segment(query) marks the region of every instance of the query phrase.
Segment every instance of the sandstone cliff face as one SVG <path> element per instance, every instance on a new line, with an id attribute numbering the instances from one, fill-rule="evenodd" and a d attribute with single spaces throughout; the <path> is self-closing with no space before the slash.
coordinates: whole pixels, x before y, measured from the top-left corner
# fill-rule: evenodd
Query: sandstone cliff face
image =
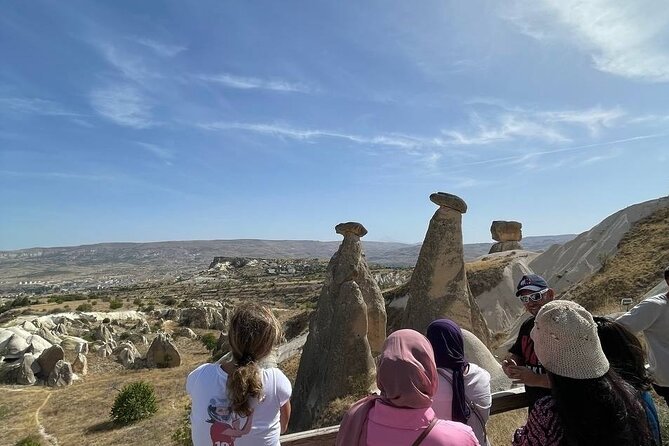
<path id="1" fill-rule="evenodd" d="M 485 342 L 489 341 L 489 333 L 482 315 L 471 294 L 467 280 L 464 261 L 464 251 L 462 239 L 462 213 L 466 212 L 466 203 L 458 197 L 450 194 L 438 193 L 431 195 L 430 199 L 440 206 L 431 219 L 417 262 L 408 286 L 408 298 L 401 327 L 412 328 L 424 334 L 429 323 L 444 316 L 456 322 L 463 328 L 469 329 Z"/>
<path id="2" fill-rule="evenodd" d="M 360 237 L 367 232 L 361 225 L 348 222 L 347 226 L 337 225 L 337 232 L 344 235 L 344 240 L 328 265 L 326 278 L 320 295 L 316 311 L 310 322 L 309 333 L 303 350 L 292 399 L 294 410 L 290 423 L 291 430 L 305 430 L 310 428 L 328 404 L 336 398 L 365 393 L 374 384 L 375 368 L 372 353 L 380 350 L 385 337 L 386 316 L 383 298 L 379 289 L 370 274 L 362 253 Z"/>
<path id="3" fill-rule="evenodd" d="M 669 207 L 669 197 L 664 197 L 648 201 L 630 206 L 611 215 L 588 231 L 580 234 L 574 239 L 562 245 L 554 245 L 532 261 L 529 266 L 538 274 L 542 275 L 547 281 L 549 285 L 559 293 L 597 272 L 602 266 L 602 262 L 616 254 L 619 242 L 628 230 L 638 221 L 661 209 Z"/>
<path id="4" fill-rule="evenodd" d="M 489 254 L 500 252 L 516 250 L 521 250 L 523 249 L 519 242 L 522 240 L 522 223 L 515 221 L 493 221 L 490 229 L 493 240 L 498 241 L 490 249 Z"/>

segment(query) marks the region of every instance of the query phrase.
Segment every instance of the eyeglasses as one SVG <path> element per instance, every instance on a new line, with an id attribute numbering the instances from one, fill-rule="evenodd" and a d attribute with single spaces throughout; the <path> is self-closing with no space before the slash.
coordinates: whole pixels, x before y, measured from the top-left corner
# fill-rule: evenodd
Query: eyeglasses
<path id="1" fill-rule="evenodd" d="M 534 302 L 541 300 L 548 291 L 549 289 L 547 288 L 531 294 L 525 295 L 520 295 L 519 298 L 523 303 L 527 303 L 531 301 Z"/>

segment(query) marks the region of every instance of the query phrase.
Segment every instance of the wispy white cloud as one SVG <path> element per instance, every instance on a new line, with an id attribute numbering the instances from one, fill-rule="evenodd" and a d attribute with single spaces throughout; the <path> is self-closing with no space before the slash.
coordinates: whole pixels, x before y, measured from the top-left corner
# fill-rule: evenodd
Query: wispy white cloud
<path id="1" fill-rule="evenodd" d="M 176 45 L 168 44 L 161 42 L 146 38 L 135 38 L 134 41 L 152 50 L 159 55 L 166 57 L 173 57 L 187 49 L 187 47 L 180 45 Z"/>
<path id="2" fill-rule="evenodd" d="M 669 137 L 669 133 L 659 133 L 657 134 L 640 135 L 632 137 L 596 143 L 546 150 L 540 150 L 526 153 L 486 159 L 477 161 L 473 161 L 460 164 L 454 167 L 471 167 L 469 166 L 492 164 L 498 165 L 513 164 L 524 164 L 534 166 L 533 161 L 542 156 L 593 149 L 615 145 L 646 140 L 665 138 Z"/>
<path id="3" fill-rule="evenodd" d="M 472 116 L 474 123 L 474 129 L 468 132 L 459 130 L 445 130 L 441 132 L 450 138 L 453 143 L 460 145 L 483 145 L 522 138 L 523 139 L 538 140 L 552 143 L 561 142 L 566 142 L 571 139 L 559 130 L 547 124 L 530 120 L 521 116 L 510 114 L 505 114 L 495 118 L 494 122 L 489 122 L 474 114 Z"/>
<path id="4" fill-rule="evenodd" d="M 442 133 L 461 145 L 484 145 L 509 141 L 524 140 L 529 141 L 555 143 L 562 143 L 574 140 L 579 130 L 586 129 L 593 136 L 599 135 L 602 130 L 626 123 L 627 113 L 619 107 L 610 108 L 596 107 L 579 110 L 539 110 L 510 105 L 501 100 L 493 98 L 473 98 L 464 103 L 470 107 L 480 111 L 482 105 L 485 113 L 473 112 L 470 116 L 470 123 L 469 128 L 444 130 Z"/>
<path id="5" fill-rule="evenodd" d="M 168 165 L 172 165 L 172 161 L 174 158 L 174 153 L 170 150 L 155 144 L 143 142 L 135 141 L 135 143 L 145 150 L 151 153 L 160 159 Z"/>
<path id="6" fill-rule="evenodd" d="M 40 172 L 18 171 L 0 170 L 0 176 L 15 177 L 46 179 L 75 180 L 92 181 L 96 182 L 101 181 L 115 181 L 119 178 L 112 176 L 88 174 L 84 174 L 61 172 Z"/>
<path id="7" fill-rule="evenodd" d="M 55 102 L 38 98 L 14 97 L 0 97 L 0 112 L 5 111 L 15 113 L 30 114 L 52 116 L 79 117 L 83 115 L 69 110 Z"/>
<path id="8" fill-rule="evenodd" d="M 333 138 L 342 139 L 357 143 L 366 144 L 389 146 L 408 149 L 418 147 L 424 144 L 424 140 L 406 135 L 388 135 L 366 136 L 324 130 L 312 129 L 300 129 L 276 124 L 254 123 L 220 122 L 197 124 L 198 127 L 209 130 L 240 130 L 286 138 L 305 141 L 323 138 Z"/>
<path id="9" fill-rule="evenodd" d="M 96 112 L 103 117 L 119 125 L 140 129 L 146 128 L 157 125 L 152 116 L 151 110 L 151 106 L 147 98 L 137 89 L 128 85 L 116 84 L 93 90 L 90 94 L 91 105 Z"/>
<path id="10" fill-rule="evenodd" d="M 312 87 L 302 83 L 291 82 L 278 79 L 263 79 L 252 77 L 244 77 L 226 73 L 211 75 L 197 75 L 196 78 L 208 82 L 217 83 L 229 88 L 240 89 L 244 90 L 249 89 L 259 89 L 283 92 L 311 93 L 315 91 Z"/>
<path id="11" fill-rule="evenodd" d="M 505 9 L 504 16 L 516 24 L 521 32 L 538 40 L 553 39 L 571 42 L 583 52 L 590 55 L 595 69 L 624 77 L 656 82 L 669 82 L 669 48 L 665 45 L 669 34 L 669 10 L 664 0 L 638 0 L 634 1 L 620 0 L 516 0 L 511 7 Z"/>
<path id="12" fill-rule="evenodd" d="M 612 159 L 620 157 L 623 153 L 622 149 L 618 148 L 614 148 L 608 152 L 599 154 L 582 159 L 578 164 L 578 166 L 583 167 L 587 166 Z"/>
<path id="13" fill-rule="evenodd" d="M 602 129 L 613 127 L 627 115 L 621 108 L 606 109 L 599 107 L 589 109 L 581 110 L 544 111 L 528 110 L 520 108 L 511 109 L 489 116 L 471 112 L 469 124 L 456 129 L 444 129 L 436 136 L 409 135 L 396 132 L 369 136 L 343 132 L 319 129 L 304 129 L 273 123 L 210 122 L 197 124 L 198 127 L 210 130 L 239 130 L 291 139 L 307 141 L 323 138 L 338 138 L 361 144 L 368 144 L 401 148 L 406 150 L 432 148 L 463 148 L 471 146 L 483 146 L 520 141 L 536 143 L 563 144 L 573 141 L 576 131 L 586 129 L 593 135 L 598 135 Z"/>
<path id="14" fill-rule="evenodd" d="M 143 58 L 135 54 L 130 53 L 116 45 L 102 42 L 94 42 L 94 46 L 99 50 L 105 60 L 118 71 L 127 79 L 138 83 L 142 83 L 152 79 L 159 78 L 163 76 L 151 70 L 147 67 Z"/>

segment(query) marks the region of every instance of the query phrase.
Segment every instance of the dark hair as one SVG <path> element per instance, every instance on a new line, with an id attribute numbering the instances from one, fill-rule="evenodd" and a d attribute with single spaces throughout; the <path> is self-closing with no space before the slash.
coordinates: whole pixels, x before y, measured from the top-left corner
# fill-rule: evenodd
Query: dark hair
<path id="1" fill-rule="evenodd" d="M 654 441 L 649 429 L 645 411 L 640 400 L 636 396 L 636 391 L 613 370 L 609 370 L 606 374 L 599 378 L 589 379 L 576 379 L 564 377 L 548 372 L 552 387 L 552 393 L 563 429 L 563 437 L 560 446 L 611 446 L 654 446 Z"/>
<path id="2" fill-rule="evenodd" d="M 669 265 L 664 271 L 664 276 L 665 280 L 669 280 Z"/>
<path id="3" fill-rule="evenodd" d="M 601 345 L 605 355 L 616 372 L 627 382 L 638 391 L 641 392 L 650 390 L 652 381 L 645 366 L 645 355 L 643 347 L 641 343 L 637 337 L 622 325 L 609 318 L 603 317 L 593 317 L 597 326 L 597 330 Z"/>

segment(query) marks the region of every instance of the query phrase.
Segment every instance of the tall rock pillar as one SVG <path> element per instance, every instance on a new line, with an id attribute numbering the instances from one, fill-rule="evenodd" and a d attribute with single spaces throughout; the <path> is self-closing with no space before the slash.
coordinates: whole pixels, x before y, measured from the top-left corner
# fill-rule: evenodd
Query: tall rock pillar
<path id="1" fill-rule="evenodd" d="M 431 220 L 409 284 L 409 296 L 401 325 L 406 328 L 411 328 L 424 333 L 429 323 L 436 319 L 445 317 L 455 321 L 462 327 L 469 330 L 485 343 L 489 342 L 489 332 L 480 310 L 472 297 L 467 280 L 464 259 L 464 250 L 462 238 L 462 215 L 467 209 L 466 203 L 459 197 L 448 193 L 438 192 L 430 195 L 430 200 L 439 206 Z"/>
<path id="2" fill-rule="evenodd" d="M 290 421 L 290 430 L 297 431 L 310 429 L 330 402 L 337 398 L 366 393 L 373 384 L 375 376 L 374 352 L 380 351 L 385 337 L 386 314 L 383 297 L 372 277 L 363 256 L 360 238 L 368 232 L 360 223 L 350 222 L 337 225 L 335 231 L 344 236 L 343 242 L 328 264 L 325 281 L 318 302 L 316 311 L 310 322 L 308 337 L 303 349 L 292 398 L 293 415 Z"/>

